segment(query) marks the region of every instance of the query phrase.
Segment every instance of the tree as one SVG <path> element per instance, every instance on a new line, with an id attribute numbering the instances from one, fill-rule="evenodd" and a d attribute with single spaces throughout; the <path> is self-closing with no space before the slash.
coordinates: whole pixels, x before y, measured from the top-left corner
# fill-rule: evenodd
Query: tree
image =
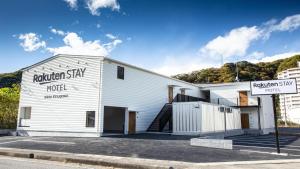
<path id="1" fill-rule="evenodd" d="M 218 68 L 208 68 L 200 70 L 187 74 L 181 74 L 174 76 L 175 78 L 186 81 L 192 83 L 219 83 L 234 82 L 237 74 L 236 71 L 236 67 L 238 65 L 238 70 L 240 82 L 241 81 L 267 80 L 277 79 L 277 72 L 279 72 L 297 66 L 297 61 L 300 61 L 300 55 L 296 55 L 289 58 L 278 60 L 271 62 L 262 62 L 255 64 L 245 61 L 241 61 L 236 65 L 236 63 L 225 63 L 222 67 Z"/>
<path id="2" fill-rule="evenodd" d="M 20 90 L 20 86 L 15 84 L 10 88 L 8 87 L 4 88 L 0 88 L 0 129 L 12 129 L 16 128 L 17 121 L 17 117 L 19 100 Z"/>

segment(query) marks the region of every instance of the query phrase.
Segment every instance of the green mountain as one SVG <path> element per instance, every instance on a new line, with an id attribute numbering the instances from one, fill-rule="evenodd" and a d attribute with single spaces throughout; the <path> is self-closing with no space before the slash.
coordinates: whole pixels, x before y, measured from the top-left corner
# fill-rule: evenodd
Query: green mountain
<path id="1" fill-rule="evenodd" d="M 262 62 L 255 64 L 245 61 L 238 62 L 238 72 L 240 81 L 244 81 L 263 80 L 277 79 L 277 73 L 284 70 L 298 66 L 297 65 L 297 61 L 300 61 L 300 55 L 297 55 L 284 59 L 277 60 L 272 62 Z M 218 68 L 209 68 L 191 72 L 192 73 L 180 74 L 173 76 L 175 78 L 192 83 L 217 83 L 230 82 L 234 82 L 237 74 L 236 67 L 236 63 L 225 63 L 222 67 Z"/>
<path id="2" fill-rule="evenodd" d="M 0 88 L 8 87 L 12 87 L 14 83 L 15 84 L 20 84 L 21 80 L 22 72 L 20 71 L 15 71 L 17 72 L 9 73 L 0 74 Z"/>

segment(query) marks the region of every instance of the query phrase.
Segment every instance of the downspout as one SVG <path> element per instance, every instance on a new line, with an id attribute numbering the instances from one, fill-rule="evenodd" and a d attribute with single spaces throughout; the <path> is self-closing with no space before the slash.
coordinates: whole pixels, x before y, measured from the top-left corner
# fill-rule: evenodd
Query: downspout
<path id="1" fill-rule="evenodd" d="M 98 117 L 97 130 L 97 134 L 98 132 L 100 137 L 101 137 L 100 128 L 101 119 L 103 119 L 102 106 L 102 95 L 103 79 L 103 67 L 104 63 L 103 65 L 104 60 L 102 57 L 100 60 L 100 73 L 99 71 L 100 75 L 99 88 L 98 106 Z M 101 114 L 101 118 L 100 116 Z"/>

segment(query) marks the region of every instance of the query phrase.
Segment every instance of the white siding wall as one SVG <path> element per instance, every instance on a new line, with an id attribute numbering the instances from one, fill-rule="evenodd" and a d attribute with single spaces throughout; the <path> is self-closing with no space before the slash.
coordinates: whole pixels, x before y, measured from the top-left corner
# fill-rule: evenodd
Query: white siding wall
<path id="1" fill-rule="evenodd" d="M 68 134 L 72 136 L 80 136 L 80 133 L 89 133 L 93 136 L 99 135 L 97 130 L 98 124 L 99 101 L 100 75 L 100 67 L 101 57 L 67 56 L 59 56 L 40 65 L 31 68 L 23 72 L 22 81 L 20 103 L 19 107 L 25 107 L 27 106 L 32 107 L 31 118 L 27 124 L 31 127 L 18 127 L 18 130 L 27 132 L 31 135 L 55 135 L 63 135 L 60 133 L 78 133 L 76 134 Z M 76 69 L 79 68 L 86 68 L 84 75 L 84 77 L 78 78 L 58 80 L 52 83 L 41 85 L 38 83 L 33 83 L 33 78 L 34 74 L 39 74 L 57 72 L 65 72 L 70 69 Z M 96 124 L 95 128 L 86 128 L 86 111 L 96 111 Z M 59 92 L 47 92 L 47 86 L 56 84 L 65 84 L 67 90 Z M 62 95 L 66 94 L 69 96 L 65 98 L 59 98 L 45 99 L 44 96 L 53 95 Z M 52 134 L 45 134 L 45 131 L 52 132 Z M 37 131 L 35 132 L 29 132 L 31 131 Z"/>
<path id="2" fill-rule="evenodd" d="M 223 132 L 225 131 L 225 118 L 224 113 L 219 111 L 220 105 L 213 104 L 202 102 L 180 102 L 176 103 L 173 103 L 173 133 L 176 134 L 190 134 L 188 135 L 208 133 Z M 232 113 L 226 113 L 226 127 L 227 131 L 237 129 L 241 129 L 240 113 L 239 109 L 232 109 Z"/>
<path id="3" fill-rule="evenodd" d="M 146 131 L 149 126 L 161 109 L 164 104 L 168 102 L 168 85 L 178 85 L 182 87 L 187 87 L 193 90 L 186 90 L 186 95 L 198 97 L 200 96 L 200 91 L 198 87 L 182 82 L 151 73 L 128 66 L 116 63 L 108 60 L 104 60 L 103 71 L 103 80 L 102 107 L 102 113 L 103 111 L 103 106 L 127 107 L 129 111 L 137 111 L 136 122 L 136 132 Z M 125 80 L 117 79 L 117 66 L 123 66 L 125 69 Z M 178 92 L 180 93 L 179 87 L 174 87 L 174 98 Z M 103 131 L 103 122 L 99 125 L 101 126 L 100 131 Z"/>
<path id="4" fill-rule="evenodd" d="M 261 111 L 261 126 L 262 128 L 264 133 L 266 134 L 270 132 L 274 131 L 274 121 L 273 104 L 272 97 L 269 95 L 264 95 L 266 96 L 261 96 L 261 106 L 262 104 Z"/>
<path id="5" fill-rule="evenodd" d="M 250 129 L 257 129 L 259 128 L 258 121 L 258 109 L 255 107 L 250 107 L 246 108 L 242 108 L 242 113 L 245 113 L 249 114 L 249 125 Z M 261 115 L 261 120 L 263 116 Z M 262 114 L 262 110 L 261 113 Z"/>
<path id="6" fill-rule="evenodd" d="M 261 110 L 260 115 L 261 119 L 261 126 L 264 133 L 266 133 L 269 131 L 273 131 L 274 125 L 273 109 L 271 96 L 267 95 L 253 96 L 251 96 L 250 89 L 250 83 L 238 83 L 235 85 L 223 85 L 212 87 L 208 87 L 204 88 L 205 90 L 209 89 L 210 90 L 210 94 L 211 100 L 213 103 L 217 103 L 217 98 L 226 98 L 223 100 L 221 99 L 224 104 L 227 103 L 231 103 L 231 102 L 236 104 L 236 100 L 239 96 L 239 91 L 249 91 L 248 94 L 248 104 L 251 105 L 257 105 L 257 100 L 256 96 L 261 98 Z M 250 128 L 253 129 L 258 129 L 258 117 L 257 108 L 243 108 L 241 109 L 242 113 L 249 113 L 249 118 Z M 231 99 L 231 98 L 235 98 L 236 99 Z"/>

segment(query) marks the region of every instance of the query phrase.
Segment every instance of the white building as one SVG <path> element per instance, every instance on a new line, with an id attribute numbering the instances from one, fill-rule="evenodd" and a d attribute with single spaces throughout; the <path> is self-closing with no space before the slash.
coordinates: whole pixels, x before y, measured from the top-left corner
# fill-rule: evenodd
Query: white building
<path id="1" fill-rule="evenodd" d="M 40 136 L 66 136 L 89 137 L 98 137 L 106 133 L 135 133 L 149 131 L 155 131 L 172 130 L 172 102 L 210 101 L 216 103 L 215 99 L 223 97 L 224 98 L 233 97 L 236 93 L 235 85 L 242 90 L 248 92 L 250 85 L 244 89 L 242 83 L 220 85 L 204 87 L 175 79 L 105 57 L 97 56 L 57 55 L 50 58 L 23 69 L 17 131 L 19 135 Z M 267 106 L 271 100 L 267 96 L 261 98 L 260 119 L 261 125 L 259 125 L 254 114 L 257 112 L 258 106 L 246 108 L 248 112 L 249 116 L 242 116 L 238 118 L 249 118 L 249 128 L 258 129 L 260 128 L 264 131 L 269 131 L 272 127 L 273 122 L 272 117 L 272 106 Z M 248 102 L 251 103 L 250 97 Z"/>
<path id="2" fill-rule="evenodd" d="M 300 62 L 298 62 L 298 67 L 288 69 L 284 71 L 278 73 L 278 79 L 285 79 L 296 78 L 297 83 L 298 93 L 296 94 L 284 94 L 280 95 L 280 107 L 281 115 L 283 120 L 292 121 L 292 122 L 300 124 Z"/>
<path id="3" fill-rule="evenodd" d="M 269 95 L 251 96 L 250 82 L 237 82 L 233 83 L 213 84 L 200 85 L 203 92 L 210 98 L 210 102 L 217 104 L 224 105 L 240 109 L 241 113 L 241 127 L 244 131 L 252 133 L 253 132 L 259 132 L 263 134 L 266 134 L 274 130 L 274 121 L 273 106 L 272 97 Z"/>

